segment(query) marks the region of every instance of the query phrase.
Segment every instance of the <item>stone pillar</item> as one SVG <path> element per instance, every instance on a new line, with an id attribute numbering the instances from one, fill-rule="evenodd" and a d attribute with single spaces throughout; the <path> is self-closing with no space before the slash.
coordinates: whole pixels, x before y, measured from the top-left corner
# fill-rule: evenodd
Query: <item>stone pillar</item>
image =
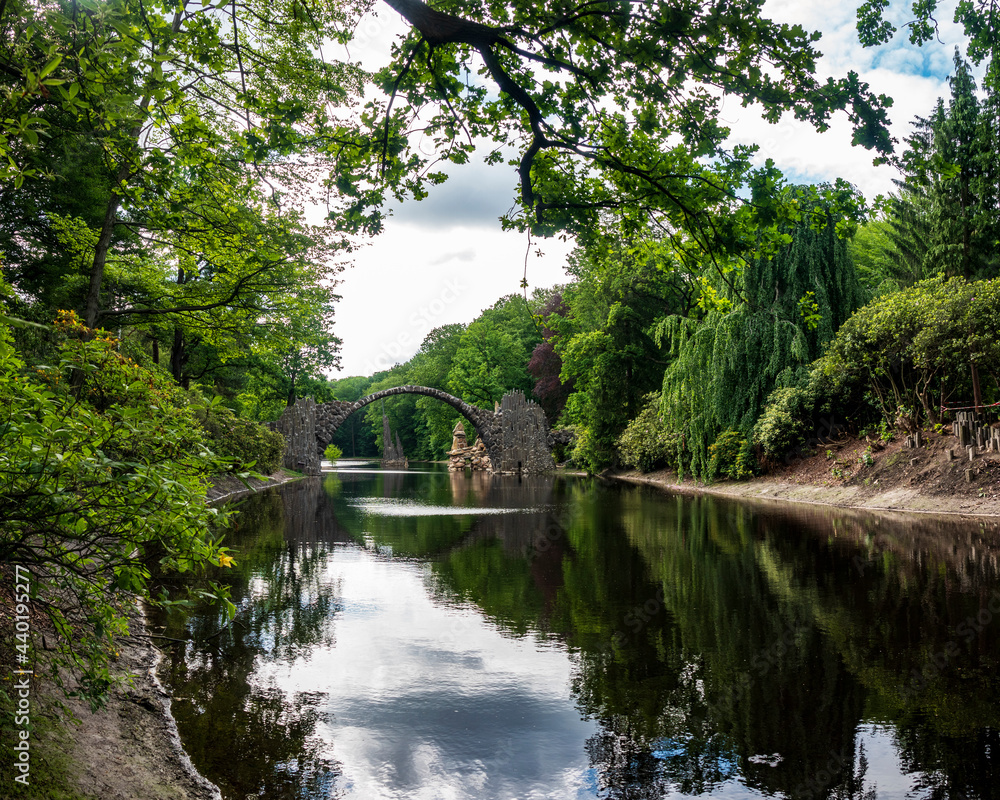
<path id="1" fill-rule="evenodd" d="M 273 423 L 273 429 L 284 435 L 286 447 L 282 465 L 287 469 L 298 471 L 308 475 L 319 475 L 321 471 L 320 458 L 316 444 L 317 439 L 316 424 L 316 405 L 313 398 L 300 398 L 293 406 L 287 408 L 277 422 Z"/>
<path id="2" fill-rule="evenodd" d="M 548 425 L 541 407 L 535 403 L 527 400 L 522 392 L 515 391 L 504 395 L 500 402 L 500 410 L 497 416 L 499 423 L 499 463 L 493 463 L 494 470 L 501 473 L 513 473 L 534 474 L 548 472 L 555 468 L 548 440 Z"/>

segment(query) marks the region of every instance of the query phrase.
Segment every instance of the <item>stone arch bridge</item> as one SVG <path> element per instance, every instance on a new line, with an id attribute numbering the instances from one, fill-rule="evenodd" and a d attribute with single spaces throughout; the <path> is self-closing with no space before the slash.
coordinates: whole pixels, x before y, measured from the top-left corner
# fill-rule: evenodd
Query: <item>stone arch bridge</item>
<path id="1" fill-rule="evenodd" d="M 469 421 L 486 447 L 494 472 L 505 473 L 538 473 L 550 471 L 554 466 L 551 448 L 552 436 L 543 412 L 536 403 L 527 400 L 522 392 L 516 391 L 504 395 L 495 410 L 481 409 L 438 389 L 412 385 L 405 385 L 379 391 L 353 402 L 339 401 L 318 404 L 311 398 L 302 398 L 284 412 L 278 421 L 268 426 L 284 435 L 286 442 L 284 466 L 311 475 L 320 475 L 320 461 L 334 434 L 349 416 L 370 404 L 384 398 L 402 394 L 413 394 L 433 397 L 453 407 Z"/>

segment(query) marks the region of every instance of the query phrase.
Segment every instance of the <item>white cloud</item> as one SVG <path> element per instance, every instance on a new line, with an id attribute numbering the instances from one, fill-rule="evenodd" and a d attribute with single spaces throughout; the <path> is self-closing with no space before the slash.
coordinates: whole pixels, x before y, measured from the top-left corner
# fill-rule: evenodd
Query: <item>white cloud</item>
<path id="1" fill-rule="evenodd" d="M 444 228 L 388 220 L 384 233 L 360 254 L 355 267 L 345 272 L 338 290 L 343 299 L 337 309 L 336 333 L 343 341 L 341 376 L 373 373 L 405 361 L 416 352 L 426 335 L 434 328 L 451 323 L 468 323 L 503 295 L 520 293 L 528 241 L 525 234 L 501 231 L 498 223 Z M 532 243 L 527 265 L 527 276 L 531 289 L 566 282 L 564 263 L 572 244 L 556 239 Z M 546 254 L 540 258 L 534 254 L 539 248 Z"/>

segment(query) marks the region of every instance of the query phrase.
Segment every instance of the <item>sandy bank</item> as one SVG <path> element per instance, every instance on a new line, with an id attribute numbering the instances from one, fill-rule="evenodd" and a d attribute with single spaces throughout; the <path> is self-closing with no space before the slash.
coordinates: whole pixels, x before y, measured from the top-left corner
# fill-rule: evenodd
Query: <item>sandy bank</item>
<path id="1" fill-rule="evenodd" d="M 908 450 L 900 439 L 887 444 L 877 440 L 846 438 L 816 446 L 814 450 L 794 454 L 769 475 L 743 482 L 723 482 L 706 485 L 690 480 L 678 482 L 675 472 L 667 470 L 645 474 L 634 471 L 616 473 L 610 477 L 635 483 L 650 484 L 675 493 L 707 494 L 746 499 L 820 505 L 874 511 L 887 511 L 945 515 L 1000 516 L 1000 454 L 978 451 L 971 460 L 950 433 L 925 433 L 924 446 Z"/>
<path id="2" fill-rule="evenodd" d="M 896 488 L 873 494 L 865 494 L 856 487 L 848 486 L 831 487 L 794 484 L 765 479 L 757 479 L 745 482 L 704 485 L 690 480 L 678 483 L 675 472 L 664 471 L 645 474 L 637 472 L 620 472 L 611 474 L 606 477 L 631 483 L 652 485 L 669 492 L 691 495 L 701 494 L 723 496 L 732 498 L 818 505 L 872 511 L 896 511 L 927 514 L 1000 517 L 1000 502 L 995 497 L 981 498 L 972 502 L 960 497 L 945 497 L 922 494 L 918 489 Z"/>

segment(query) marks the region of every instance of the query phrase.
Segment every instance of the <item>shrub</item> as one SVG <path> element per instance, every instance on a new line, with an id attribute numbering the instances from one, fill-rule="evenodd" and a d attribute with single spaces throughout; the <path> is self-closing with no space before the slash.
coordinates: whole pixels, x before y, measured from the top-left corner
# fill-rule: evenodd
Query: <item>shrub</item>
<path id="1" fill-rule="evenodd" d="M 727 477 L 733 480 L 740 480 L 751 477 L 754 473 L 755 461 L 750 441 L 737 431 L 727 430 L 718 436 L 716 440 L 709 448 L 710 461 L 709 470 L 709 478 L 713 479 L 720 475 Z"/>
<path id="2" fill-rule="evenodd" d="M 281 466 L 285 447 L 284 439 L 281 434 L 270 430 L 255 422 L 238 417 L 232 410 L 222 406 L 215 406 L 199 412 L 201 424 L 209 439 L 209 445 L 216 454 L 231 460 L 230 471 L 238 472 L 252 469 L 263 474 L 273 473 Z"/>
<path id="3" fill-rule="evenodd" d="M 937 422 L 941 398 L 972 399 L 971 367 L 976 366 L 984 390 L 988 392 L 1000 375 L 1000 280 L 968 282 L 960 278 L 934 278 L 879 298 L 858 311 L 841 327 L 825 355 L 818 363 L 837 384 L 854 379 L 867 384 L 887 423 L 895 420 L 899 407 L 912 409 L 916 423 Z"/>
<path id="4" fill-rule="evenodd" d="M 624 463 L 645 472 L 673 465 L 676 460 L 681 438 L 666 429 L 659 412 L 660 392 L 654 392 L 645 396 L 643 408 L 635 419 L 631 421 L 616 442 L 621 459 Z"/>
<path id="5" fill-rule="evenodd" d="M 28 605 L 44 618 L 51 645 L 48 662 L 57 685 L 69 674 L 77 678 L 80 693 L 98 707 L 112 684 L 109 666 L 115 638 L 128 632 L 127 616 L 136 595 L 147 596 L 153 571 L 189 572 L 232 562 L 215 531 L 226 512 L 205 506 L 207 479 L 219 470 L 219 462 L 206 447 L 190 408 L 170 402 L 171 393 L 157 374 L 119 355 L 116 342 L 103 332 L 82 330 L 72 315 L 64 315 L 57 328 L 64 336 L 57 365 L 29 372 L 12 346 L 8 329 L 0 325 L 0 520 L 0 566 L 26 568 L 31 574 Z M 226 591 L 212 583 L 200 596 L 226 599 Z"/>
<path id="6" fill-rule="evenodd" d="M 326 448 L 324 452 L 324 458 L 330 461 L 334 461 L 342 458 L 343 454 L 342 450 L 337 446 L 331 443 Z"/>
<path id="7" fill-rule="evenodd" d="M 775 461 L 785 459 L 789 454 L 798 450 L 805 444 L 813 418 L 815 402 L 812 394 L 809 390 L 795 387 L 776 389 L 770 396 L 764 412 L 755 424 L 751 439 L 761 448 L 762 454 L 767 460 Z"/>

